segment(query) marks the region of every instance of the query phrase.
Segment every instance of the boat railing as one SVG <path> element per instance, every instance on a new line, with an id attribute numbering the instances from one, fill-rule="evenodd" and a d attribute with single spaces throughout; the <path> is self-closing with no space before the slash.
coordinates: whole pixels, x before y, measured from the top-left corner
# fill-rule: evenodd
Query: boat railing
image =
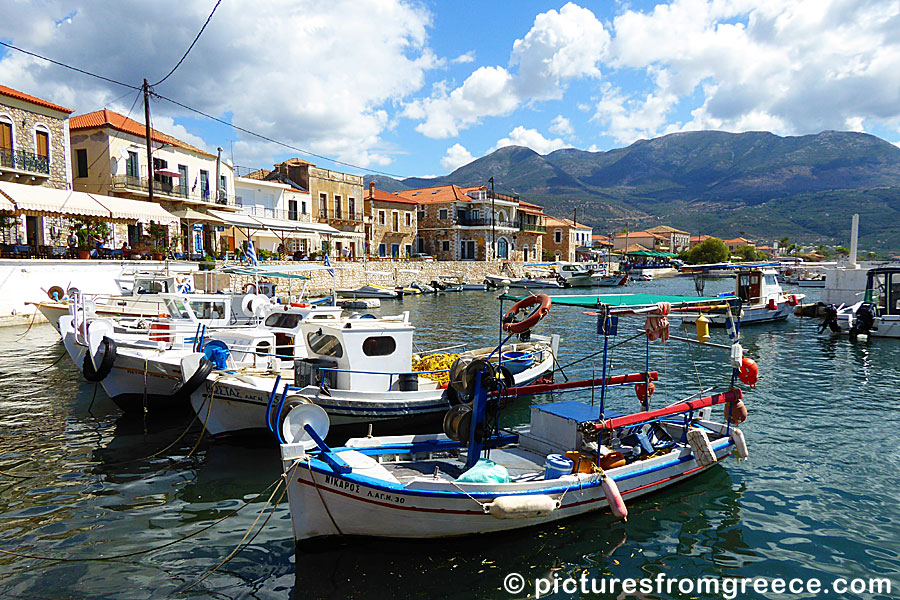
<path id="1" fill-rule="evenodd" d="M 462 349 L 464 352 L 467 347 L 468 343 L 460 343 L 462 344 L 457 344 L 440 348 L 423 351 L 418 352 L 420 356 L 424 357 L 454 349 Z"/>

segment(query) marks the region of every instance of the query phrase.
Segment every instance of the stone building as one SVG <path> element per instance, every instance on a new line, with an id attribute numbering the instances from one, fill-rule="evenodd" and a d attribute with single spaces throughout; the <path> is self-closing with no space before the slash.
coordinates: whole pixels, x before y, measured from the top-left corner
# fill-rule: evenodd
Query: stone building
<path id="1" fill-rule="evenodd" d="M 229 162 L 174 137 L 151 129 L 151 146 L 154 201 L 181 220 L 181 228 L 171 225 L 164 245 L 195 256 L 223 250 L 224 221 L 208 211 L 214 209 L 228 213 L 238 211 L 234 198 L 233 167 Z M 70 120 L 73 185 L 75 190 L 96 194 L 143 200 L 149 200 L 149 169 L 144 125 L 108 109 L 74 116 Z M 115 238 L 126 240 L 132 248 L 146 243 L 150 222 L 140 221 L 134 224 L 116 226 Z"/>
<path id="2" fill-rule="evenodd" d="M 660 250 L 666 251 L 677 254 L 689 249 L 691 236 L 690 233 L 665 225 L 660 225 L 645 230 L 649 233 L 662 236 L 667 240 L 661 244 Z"/>
<path id="3" fill-rule="evenodd" d="M 547 217 L 546 222 L 546 231 L 543 235 L 543 257 L 548 260 L 558 260 L 572 262 L 576 261 L 576 253 L 579 248 L 590 249 L 592 242 L 592 228 L 565 218 Z"/>
<path id="4" fill-rule="evenodd" d="M 417 202 L 392 194 L 375 189 L 375 182 L 370 182 L 368 194 L 365 199 L 366 233 L 366 254 L 383 258 L 408 258 L 415 253 L 417 230 Z"/>
<path id="5" fill-rule="evenodd" d="M 34 96 L 0 85 L 0 181 L 65 190 L 71 188 L 71 174 L 69 170 L 69 127 L 68 120 L 71 110 Z M 64 215 L 34 215 L 10 217 L 4 222 L 7 226 L 0 231 L 4 242 L 35 246 L 59 243 L 60 239 L 64 240 L 69 225 Z"/>
<path id="6" fill-rule="evenodd" d="M 626 245 L 628 251 L 634 251 L 630 248 L 635 245 L 639 245 L 643 249 L 647 251 L 661 251 L 668 240 L 667 236 L 660 234 L 647 231 L 630 231 L 616 234 L 613 239 L 614 251 L 626 250 Z"/>
<path id="7" fill-rule="evenodd" d="M 293 158 L 274 166 L 274 172 L 294 182 L 309 192 L 313 206 L 313 214 L 319 222 L 327 224 L 339 231 L 331 237 L 334 248 L 330 253 L 336 257 L 360 257 L 365 253 L 364 244 L 365 240 L 363 202 L 363 177 L 316 167 L 313 163 L 297 158 Z"/>
<path id="8" fill-rule="evenodd" d="M 431 255 L 440 260 L 521 260 L 527 255 L 530 261 L 540 250 L 540 230 L 545 216 L 539 206 L 521 202 L 517 196 L 495 194 L 493 199 L 485 186 L 465 187 L 447 185 L 396 192 L 398 196 L 416 202 L 418 209 L 418 237 L 415 252 Z"/>

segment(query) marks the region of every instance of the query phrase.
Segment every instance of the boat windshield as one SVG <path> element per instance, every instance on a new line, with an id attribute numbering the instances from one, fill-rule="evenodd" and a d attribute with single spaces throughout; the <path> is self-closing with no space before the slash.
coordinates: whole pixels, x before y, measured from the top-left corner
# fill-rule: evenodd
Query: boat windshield
<path id="1" fill-rule="evenodd" d="M 174 299 L 166 298 L 165 303 L 169 314 L 172 318 L 191 319 L 191 313 L 182 300 L 178 299 Z"/>
<path id="2" fill-rule="evenodd" d="M 225 301 L 191 301 L 190 304 L 191 308 L 199 319 L 225 319 Z"/>

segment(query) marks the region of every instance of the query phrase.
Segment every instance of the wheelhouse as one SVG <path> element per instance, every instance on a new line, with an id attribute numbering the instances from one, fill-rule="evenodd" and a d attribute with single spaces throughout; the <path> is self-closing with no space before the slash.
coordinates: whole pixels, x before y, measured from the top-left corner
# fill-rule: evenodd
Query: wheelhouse
<path id="1" fill-rule="evenodd" d="M 879 315 L 900 315 L 900 268 L 879 268 L 868 271 L 865 300 L 876 305 Z"/>

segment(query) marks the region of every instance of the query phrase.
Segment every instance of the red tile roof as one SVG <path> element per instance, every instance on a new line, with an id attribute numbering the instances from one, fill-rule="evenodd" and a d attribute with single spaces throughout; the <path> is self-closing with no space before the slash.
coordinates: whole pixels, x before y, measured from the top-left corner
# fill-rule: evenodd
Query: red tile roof
<path id="1" fill-rule="evenodd" d="M 546 221 L 546 226 L 565 226 L 578 228 L 589 229 L 590 226 L 583 224 L 575 222 L 569 219 L 549 216 Z"/>
<path id="2" fill-rule="evenodd" d="M 418 204 L 443 203 L 456 202 L 471 202 L 474 200 L 466 194 L 470 191 L 486 189 L 485 186 L 463 187 L 451 185 L 432 187 L 398 191 L 397 196 L 414 201 Z"/>
<path id="3" fill-rule="evenodd" d="M 525 213 L 541 215 L 545 215 L 542 207 L 538 205 L 520 200 L 518 202 L 518 210 Z"/>
<path id="4" fill-rule="evenodd" d="M 414 200 L 404 198 L 395 193 L 390 193 L 376 189 L 372 189 L 371 194 L 367 199 L 384 202 L 391 202 L 415 205 L 419 204 Z"/>
<path id="5" fill-rule="evenodd" d="M 0 85 L 0 95 L 2 95 L 31 103 L 46 108 L 69 114 L 74 111 L 72 110 L 50 102 L 5 86 Z"/>
<path id="6" fill-rule="evenodd" d="M 72 117 L 69 123 L 70 131 L 101 128 L 106 127 L 143 138 L 145 134 L 145 126 L 116 112 L 106 109 Z M 164 144 L 168 144 L 210 157 L 216 158 L 215 156 L 178 139 L 151 128 L 151 140 Z"/>

